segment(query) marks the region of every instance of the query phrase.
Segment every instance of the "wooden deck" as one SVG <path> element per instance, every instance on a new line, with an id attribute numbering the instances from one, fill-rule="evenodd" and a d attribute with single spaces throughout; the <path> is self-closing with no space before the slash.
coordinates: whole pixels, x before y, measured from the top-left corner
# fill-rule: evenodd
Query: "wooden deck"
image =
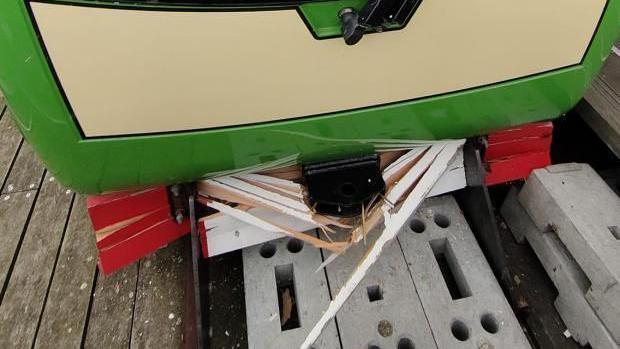
<path id="1" fill-rule="evenodd" d="M 187 257 L 185 257 L 187 240 L 177 242 L 151 256 L 108 277 L 98 273 L 94 234 L 86 214 L 84 197 L 62 187 L 42 165 L 15 126 L 2 96 L 0 95 L 0 285 L 0 348 L 139 348 L 148 347 L 175 348 L 183 345 L 184 292 Z"/>
<path id="2" fill-rule="evenodd" d="M 588 124 L 617 156 L 620 157 L 620 41 L 614 47 L 602 70 L 593 82 L 591 87 L 586 93 L 583 101 L 578 105 L 577 110 Z"/>

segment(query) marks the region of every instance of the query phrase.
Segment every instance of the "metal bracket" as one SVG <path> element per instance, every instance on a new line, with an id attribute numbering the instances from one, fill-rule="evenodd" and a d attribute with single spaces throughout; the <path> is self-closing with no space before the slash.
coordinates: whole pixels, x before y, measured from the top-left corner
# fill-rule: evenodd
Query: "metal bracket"
<path id="1" fill-rule="evenodd" d="M 369 156 L 334 161 L 303 166 L 303 175 L 308 191 L 309 205 L 319 213 L 336 216 L 347 217 L 360 215 L 363 207 L 368 205 L 369 201 L 385 191 L 385 184 L 380 169 L 379 157 L 376 153 Z"/>
<path id="2" fill-rule="evenodd" d="M 188 315 L 185 328 L 185 348 L 206 349 L 209 347 L 208 336 L 208 308 L 208 269 L 205 259 L 201 258 L 200 238 L 197 226 L 195 199 L 195 193 L 191 192 L 188 199 L 189 215 L 191 226 L 190 240 L 191 238 L 191 258 L 190 269 L 188 272 L 186 289 L 188 297 L 186 297 L 187 301 L 186 308 Z"/>
<path id="3" fill-rule="evenodd" d="M 387 30 L 401 28 L 407 23 L 421 2 L 421 0 L 369 0 L 362 9 L 358 12 L 351 8 L 345 8 L 341 10 L 338 15 L 341 20 L 343 37 L 347 45 L 353 45 L 360 41 L 364 34 L 369 31 L 381 32 Z"/>
<path id="4" fill-rule="evenodd" d="M 460 192 L 456 196 L 463 211 L 477 238 L 484 248 L 483 249 L 496 275 L 504 285 L 511 282 L 505 254 L 500 239 L 498 228 L 488 190 L 484 181 L 486 172 L 481 159 L 480 148 L 480 144 L 474 140 L 469 139 L 464 147 L 464 162 L 467 184 L 468 186 Z"/>

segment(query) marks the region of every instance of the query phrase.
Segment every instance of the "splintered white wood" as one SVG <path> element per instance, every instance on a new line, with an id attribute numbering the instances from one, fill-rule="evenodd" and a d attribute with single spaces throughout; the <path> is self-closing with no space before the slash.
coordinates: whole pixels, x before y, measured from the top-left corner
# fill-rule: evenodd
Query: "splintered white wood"
<path id="1" fill-rule="evenodd" d="M 430 197 L 437 196 L 465 188 L 467 185 L 465 174 L 463 155 L 463 149 L 460 148 L 446 170 L 434 186 L 428 196 Z"/>
<path id="2" fill-rule="evenodd" d="M 202 178 L 213 178 L 222 176 L 233 175 L 240 175 L 252 173 L 256 173 L 285 167 L 297 164 L 298 160 L 299 154 L 293 154 L 286 157 L 265 163 L 253 166 L 250 166 L 243 168 L 207 173 Z"/>
<path id="3" fill-rule="evenodd" d="M 215 201 L 209 201 L 207 206 L 215 209 L 225 214 L 229 215 L 246 223 L 260 228 L 267 231 L 270 231 L 297 238 L 303 241 L 311 243 L 319 247 L 330 248 L 325 246 L 327 244 L 312 235 L 303 233 L 296 231 L 291 231 L 264 220 L 245 211 L 243 211 Z"/>
<path id="4" fill-rule="evenodd" d="M 213 180 L 220 183 L 244 192 L 252 197 L 258 197 L 275 203 L 284 205 L 302 212 L 310 212 L 310 210 L 305 203 L 300 200 L 295 200 L 261 188 L 244 181 L 231 177 L 220 177 Z"/>
<path id="5" fill-rule="evenodd" d="M 445 145 L 441 144 L 433 145 L 423 156 L 398 182 L 387 194 L 386 198 L 389 203 L 396 203 L 412 186 L 425 172 L 433 162 L 441 151 L 444 149 Z M 437 179 L 442 175 L 440 174 Z M 445 164 L 446 168 L 447 164 Z"/>
<path id="6" fill-rule="evenodd" d="M 428 149 L 428 147 L 422 147 L 420 148 L 415 148 L 411 150 L 396 160 L 385 168 L 382 174 L 384 181 L 389 181 L 389 179 L 418 158 L 424 151 Z"/>
<path id="7" fill-rule="evenodd" d="M 222 216 L 205 221 L 205 226 L 208 231 L 206 234 L 209 256 L 213 256 L 259 244 L 282 237 L 281 233 L 262 229 L 253 225 L 248 224 L 229 215 Z M 456 155 L 450 163 L 447 169 L 437 182 L 428 196 L 436 196 L 464 188 L 466 183 L 463 161 L 463 152 L 460 148 Z M 292 230 L 303 231 L 318 227 L 319 225 L 298 219 L 289 215 L 262 208 L 256 208 L 248 211 L 278 225 Z M 272 179 L 281 180 L 277 178 L 259 175 L 245 175 L 241 176 L 254 181 L 259 177 L 266 182 Z M 276 181 L 275 183 L 284 184 Z"/>
<path id="8" fill-rule="evenodd" d="M 301 185 L 292 181 L 264 175 L 256 174 L 242 174 L 238 176 L 239 178 L 251 180 L 262 183 L 269 184 L 288 189 L 288 190 L 300 192 L 302 189 Z"/>
<path id="9" fill-rule="evenodd" d="M 213 186 L 222 188 L 230 191 L 241 197 L 244 197 L 253 200 L 273 209 L 283 213 L 288 214 L 295 217 L 310 223 L 317 223 L 312 217 L 312 215 L 306 212 L 301 212 L 295 209 L 290 207 L 268 199 L 266 199 L 256 195 L 248 193 L 234 187 L 218 182 L 214 180 L 207 180 L 208 183 L 213 185 Z"/>
<path id="10" fill-rule="evenodd" d="M 204 220 L 203 223 L 206 229 L 206 235 L 209 257 L 240 249 L 283 237 L 282 233 L 272 231 L 249 224 L 230 215 L 221 215 L 215 218 Z M 249 210 L 251 214 L 264 219 L 277 225 L 297 231 L 305 231 L 317 228 L 316 224 L 309 223 L 288 215 L 263 208 L 254 208 Z"/>
<path id="11" fill-rule="evenodd" d="M 373 265 L 381 253 L 386 244 L 393 239 L 422 201 L 428 194 L 439 178 L 445 171 L 449 163 L 454 156 L 458 149 L 463 143 L 463 141 L 453 141 L 433 145 L 429 151 L 436 147 L 444 148 L 443 149 L 407 197 L 397 213 L 392 214 L 386 209 L 384 213 L 384 223 L 385 227 L 381 234 L 350 277 L 341 289 L 336 295 L 323 315 L 300 347 L 300 349 L 307 349 L 314 343 L 327 323 L 333 318 L 361 281 L 370 267 Z"/>

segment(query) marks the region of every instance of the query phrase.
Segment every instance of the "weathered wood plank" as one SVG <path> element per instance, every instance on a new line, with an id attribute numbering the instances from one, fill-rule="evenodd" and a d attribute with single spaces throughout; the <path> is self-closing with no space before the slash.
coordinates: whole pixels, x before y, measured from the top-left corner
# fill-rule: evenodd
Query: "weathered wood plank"
<path id="1" fill-rule="evenodd" d="M 71 215 L 58 258 L 56 269 L 53 276 L 45 308 L 42 315 L 40 327 L 35 342 L 35 348 L 76 348 L 80 346 L 86 322 L 96 268 L 96 255 L 94 234 L 86 213 L 85 196 L 77 195 L 74 201 Z"/>
<path id="2" fill-rule="evenodd" d="M 18 129 L 15 125 L 10 115 L 10 111 L 7 109 L 4 114 L 5 114 L 0 120 L 0 187 L 2 187 L 4 183 L 22 140 L 22 137 Z"/>
<path id="3" fill-rule="evenodd" d="M 583 118 L 589 125 L 617 156 L 620 156 L 620 57 L 612 53 L 606 62 L 600 74 L 594 80 L 591 87 L 585 94 L 586 104 L 582 102 L 578 105 L 577 110 Z M 590 106 L 595 112 L 587 107 Z"/>
<path id="4" fill-rule="evenodd" d="M 6 180 L 2 193 L 6 193 L 37 189 L 38 189 L 40 181 L 45 169 L 30 145 L 24 141 L 21 146 L 12 168 Z"/>
<path id="5" fill-rule="evenodd" d="M 616 52 L 612 52 L 608 58 L 602 70 L 599 74 L 599 78 L 608 85 L 610 89 L 614 91 L 616 95 L 620 95 L 620 57 Z M 620 43 L 617 43 L 616 46 L 619 47 Z"/>
<path id="6" fill-rule="evenodd" d="M 138 262 L 107 276 L 99 275 L 97 282 L 85 343 L 85 348 L 104 348 L 108 349 L 119 348 L 128 348 L 131 340 L 131 332 L 133 313 L 138 273 Z"/>
<path id="7" fill-rule="evenodd" d="M 132 331 L 131 348 L 150 348 L 154 347 L 169 348 L 177 348 L 181 346 L 183 329 L 182 323 L 184 315 L 184 268 L 187 261 L 183 259 L 183 250 L 186 246 L 186 240 L 181 239 L 141 261 L 140 266 Z"/>
<path id="8" fill-rule="evenodd" d="M 57 252 L 60 246 L 71 204 L 73 195 L 55 181 L 45 180 L 37 200 L 29 223 L 12 273 L 10 277 L 0 309 L 0 348 L 30 348 L 34 339 L 37 324 L 43 308 L 45 298 L 55 263 Z"/>
<path id="9" fill-rule="evenodd" d="M 30 213 L 36 194 L 36 190 L 5 195 L 0 195 L 0 285 L 4 285 L 8 278 L 9 271 L 13 262 L 13 258 L 18 251 L 18 246 Z"/>

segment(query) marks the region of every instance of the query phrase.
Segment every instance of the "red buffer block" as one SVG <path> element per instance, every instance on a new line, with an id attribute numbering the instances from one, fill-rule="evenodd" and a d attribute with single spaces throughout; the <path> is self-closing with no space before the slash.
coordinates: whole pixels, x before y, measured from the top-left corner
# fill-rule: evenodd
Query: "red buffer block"
<path id="1" fill-rule="evenodd" d="M 521 126 L 496 132 L 488 135 L 488 146 L 485 152 L 484 158 L 488 171 L 485 181 L 487 185 L 493 185 L 527 178 L 528 175 L 535 169 L 545 167 L 551 163 L 550 154 L 553 126 L 551 122 L 540 122 Z"/>
<path id="2" fill-rule="evenodd" d="M 109 274 L 125 266 L 130 264 L 190 232 L 190 225 L 187 219 L 180 224 L 176 222 L 172 216 L 166 188 L 161 187 L 137 191 L 126 191 L 106 194 L 99 196 L 92 196 L 87 199 L 88 210 L 97 238 L 96 244 L 99 251 L 99 267 L 102 273 Z"/>
<path id="3" fill-rule="evenodd" d="M 87 208 L 94 229 L 97 231 L 112 225 L 161 208 L 169 206 L 167 191 L 165 187 L 160 187 L 156 188 L 151 188 L 138 191 L 123 191 L 110 193 L 97 196 L 89 196 L 87 199 Z"/>

